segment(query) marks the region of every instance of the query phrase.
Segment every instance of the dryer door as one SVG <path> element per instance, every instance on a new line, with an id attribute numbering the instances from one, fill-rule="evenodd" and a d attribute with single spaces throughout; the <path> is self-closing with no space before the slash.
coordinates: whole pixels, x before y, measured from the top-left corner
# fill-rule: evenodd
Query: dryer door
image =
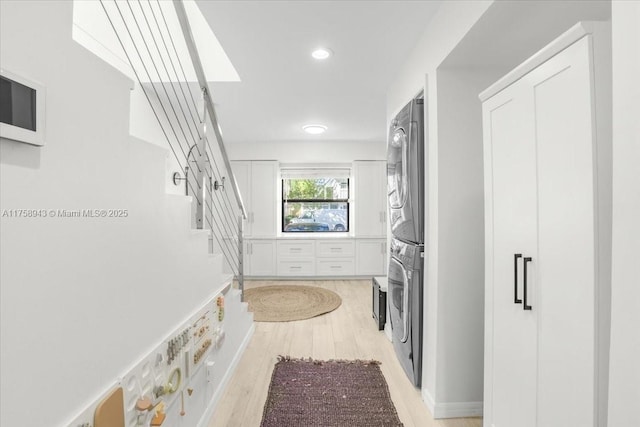
<path id="1" fill-rule="evenodd" d="M 408 155 L 408 137 L 403 128 L 397 128 L 391 132 L 388 148 L 387 157 L 387 176 L 388 182 L 387 186 L 388 190 L 389 203 L 391 210 L 402 209 L 406 203 L 408 195 L 408 173 L 407 169 Z"/>

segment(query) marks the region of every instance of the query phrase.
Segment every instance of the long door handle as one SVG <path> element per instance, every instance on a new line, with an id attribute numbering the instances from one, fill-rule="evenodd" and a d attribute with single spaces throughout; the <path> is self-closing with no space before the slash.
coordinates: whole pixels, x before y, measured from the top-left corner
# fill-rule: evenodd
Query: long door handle
<path id="1" fill-rule="evenodd" d="M 411 292 L 411 288 L 410 279 L 403 266 L 403 278 L 404 282 L 403 287 L 404 287 L 403 294 L 403 335 L 401 339 L 403 343 L 407 341 L 409 336 L 409 327 L 410 317 L 409 304 L 411 300 L 409 293 Z"/>
<path id="2" fill-rule="evenodd" d="M 522 257 L 522 254 L 514 254 L 514 304 L 518 304 L 522 303 L 522 300 L 518 298 L 518 259 Z"/>
<path id="3" fill-rule="evenodd" d="M 528 305 L 527 302 L 527 296 L 528 292 L 527 287 L 527 264 L 532 261 L 532 257 L 524 257 L 523 260 L 524 269 L 523 272 L 524 278 L 523 282 L 524 304 L 523 309 L 526 310 L 532 310 L 532 306 Z"/>

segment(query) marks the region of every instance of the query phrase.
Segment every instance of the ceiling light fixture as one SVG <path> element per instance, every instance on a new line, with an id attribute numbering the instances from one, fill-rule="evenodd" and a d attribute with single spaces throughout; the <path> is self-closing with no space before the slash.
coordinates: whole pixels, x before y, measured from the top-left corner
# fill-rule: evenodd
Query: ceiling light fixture
<path id="1" fill-rule="evenodd" d="M 318 60 L 323 60 L 328 58 L 332 55 L 332 51 L 330 49 L 326 48 L 318 48 L 311 53 L 312 57 Z"/>
<path id="2" fill-rule="evenodd" d="M 327 130 L 327 126 L 316 124 L 310 124 L 302 127 L 304 131 L 308 133 L 309 134 L 316 135 L 324 133 Z"/>

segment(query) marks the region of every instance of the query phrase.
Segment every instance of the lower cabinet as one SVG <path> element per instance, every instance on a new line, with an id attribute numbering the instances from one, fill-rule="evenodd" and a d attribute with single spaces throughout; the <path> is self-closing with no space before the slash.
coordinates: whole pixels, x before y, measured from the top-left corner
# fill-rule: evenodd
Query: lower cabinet
<path id="1" fill-rule="evenodd" d="M 277 276 L 310 276 L 315 275 L 315 242 L 311 240 L 277 240 Z"/>
<path id="2" fill-rule="evenodd" d="M 275 240 L 267 239 L 256 239 L 254 240 L 245 240 L 244 263 L 244 276 L 276 276 L 276 244 Z"/>
<path id="3" fill-rule="evenodd" d="M 316 274 L 319 276 L 349 276 L 355 274 L 354 257 L 355 248 L 354 241 L 350 239 L 338 241 L 334 240 L 322 241 L 316 241 Z"/>
<path id="4" fill-rule="evenodd" d="M 346 259 L 324 258 L 320 258 L 316 260 L 316 274 L 319 276 L 333 276 L 354 275 L 355 271 L 353 258 Z"/>
<path id="5" fill-rule="evenodd" d="M 324 240 L 300 239 L 283 239 L 277 241 L 277 276 L 355 276 L 355 243 L 353 239 L 328 239 Z"/>
<path id="6" fill-rule="evenodd" d="M 278 259 L 277 274 L 279 276 L 310 276 L 315 274 L 315 264 L 313 258 L 301 258 L 297 259 Z"/>
<path id="7" fill-rule="evenodd" d="M 343 239 L 246 239 L 244 245 L 244 276 L 271 277 L 322 276 L 326 277 L 337 276 L 382 276 L 386 274 L 387 266 L 387 244 L 386 239 L 360 239 L 347 238 Z"/>
<path id="8" fill-rule="evenodd" d="M 387 264 L 387 243 L 386 239 L 358 239 L 356 242 L 356 249 L 355 253 L 356 257 L 355 274 L 359 276 L 380 276 L 386 274 Z"/>

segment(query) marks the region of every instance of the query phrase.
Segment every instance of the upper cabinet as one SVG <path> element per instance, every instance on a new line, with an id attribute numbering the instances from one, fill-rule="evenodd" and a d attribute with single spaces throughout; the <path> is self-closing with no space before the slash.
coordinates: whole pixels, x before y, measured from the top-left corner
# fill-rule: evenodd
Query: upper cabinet
<path id="1" fill-rule="evenodd" d="M 386 179 L 386 161 L 353 161 L 354 192 L 353 197 L 354 199 L 353 210 L 355 217 L 353 224 L 356 237 L 384 237 L 387 233 L 387 202 Z"/>
<path id="2" fill-rule="evenodd" d="M 231 161 L 232 166 L 247 213 L 243 234 L 247 237 L 275 237 L 277 221 L 276 217 L 277 191 L 277 175 L 278 165 L 277 161 Z"/>

